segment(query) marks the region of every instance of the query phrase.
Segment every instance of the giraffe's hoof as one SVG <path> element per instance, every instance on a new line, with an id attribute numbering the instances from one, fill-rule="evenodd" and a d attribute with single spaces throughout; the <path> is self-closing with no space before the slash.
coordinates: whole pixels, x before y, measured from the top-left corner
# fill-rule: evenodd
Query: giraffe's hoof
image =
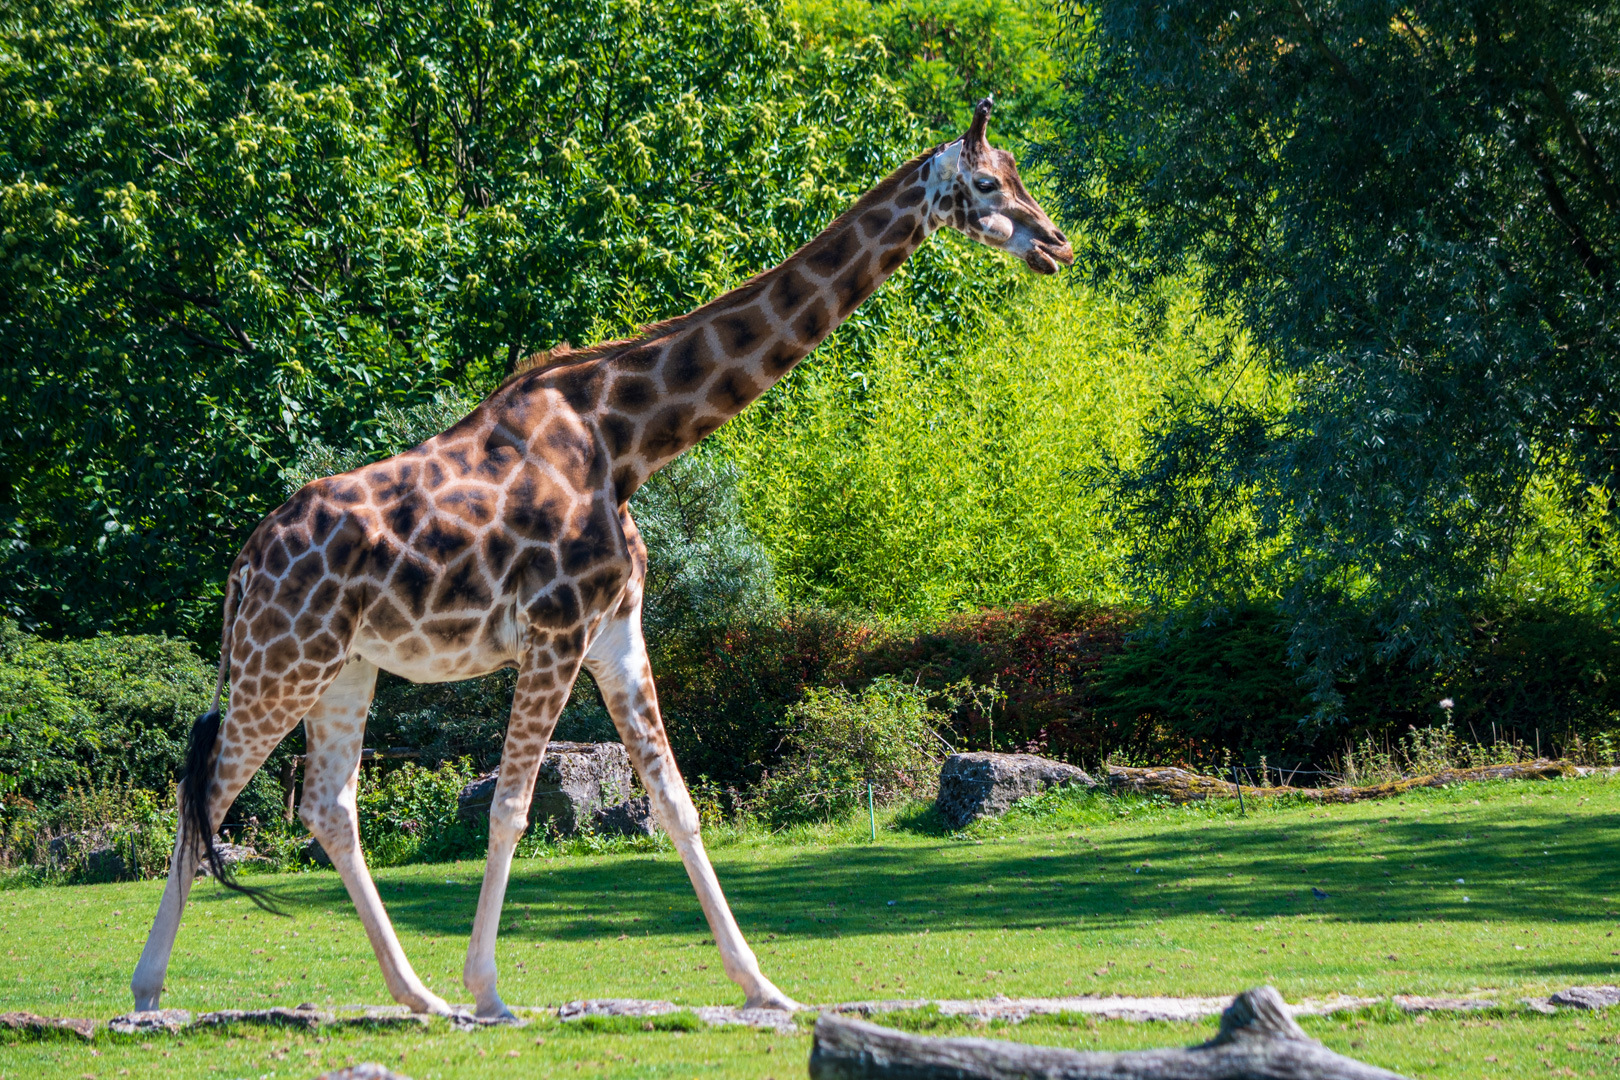
<path id="1" fill-rule="evenodd" d="M 517 1023 L 518 1019 L 503 1002 L 496 1000 L 491 1006 L 478 1005 L 476 1012 L 476 1018 L 481 1022 L 504 1023 Z"/>
<path id="2" fill-rule="evenodd" d="M 744 1007 L 748 1009 L 768 1009 L 795 1012 L 803 1011 L 805 1007 L 786 995 L 772 984 L 767 984 L 747 996 Z"/>
<path id="3" fill-rule="evenodd" d="M 439 996 L 424 991 L 419 994 L 412 994 L 397 998 L 400 1003 L 408 1007 L 415 1013 L 449 1017 L 455 1015 L 456 1011 L 449 1003 Z"/>

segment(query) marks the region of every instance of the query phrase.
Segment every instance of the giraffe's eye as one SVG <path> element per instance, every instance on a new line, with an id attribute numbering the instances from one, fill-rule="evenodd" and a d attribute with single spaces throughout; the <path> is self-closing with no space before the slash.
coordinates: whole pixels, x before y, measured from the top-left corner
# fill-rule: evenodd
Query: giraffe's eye
<path id="1" fill-rule="evenodd" d="M 989 177 L 979 177 L 974 180 L 974 186 L 979 192 L 987 194 L 994 191 L 1000 186 L 996 179 Z"/>

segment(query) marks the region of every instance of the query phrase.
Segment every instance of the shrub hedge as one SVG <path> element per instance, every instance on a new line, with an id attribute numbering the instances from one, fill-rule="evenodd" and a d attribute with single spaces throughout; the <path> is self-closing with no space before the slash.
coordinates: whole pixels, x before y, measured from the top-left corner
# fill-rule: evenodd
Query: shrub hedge
<path id="1" fill-rule="evenodd" d="M 823 609 L 753 612 L 724 625 L 672 629 L 652 641 L 661 702 L 676 754 L 695 788 L 780 824 L 850 808 L 852 802 L 810 793 L 870 781 L 909 790 L 921 783 L 921 732 L 931 728 L 957 749 L 1029 750 L 1093 766 L 1106 757 L 1201 764 L 1222 760 L 1325 767 L 1354 745 L 1361 755 L 1441 724 L 1473 744 L 1515 743 L 1545 751 L 1611 745 L 1620 721 L 1620 630 L 1596 613 L 1522 604 L 1476 617 L 1473 636 L 1445 667 L 1416 667 L 1397 655 L 1346 673 L 1338 688 L 1347 706 L 1343 721 L 1322 725 L 1287 658 L 1277 611 L 1257 605 L 1211 617 L 1148 621 L 1141 613 L 1063 600 L 959 614 L 934 623 L 884 626 Z M 209 704 L 214 673 L 183 642 L 158 636 L 44 641 L 5 623 L 0 635 L 0 864 L 50 863 L 70 878 L 94 878 L 89 855 L 108 840 L 142 872 L 159 872 L 172 816 L 172 782 L 193 718 Z M 485 679 L 429 687 L 383 678 L 368 729 L 368 745 L 421 747 L 422 763 L 366 772 L 362 793 L 367 851 L 386 863 L 456 857 L 478 848 L 483 833 L 455 822 L 455 794 L 466 780 L 498 762 L 513 677 L 506 671 Z M 255 816 L 279 836 L 279 759 L 302 748 L 295 731 L 237 801 L 232 820 Z M 588 676 L 579 683 L 556 733 L 560 739 L 612 739 L 615 732 Z M 912 748 L 900 766 L 876 752 L 860 732 Z"/>

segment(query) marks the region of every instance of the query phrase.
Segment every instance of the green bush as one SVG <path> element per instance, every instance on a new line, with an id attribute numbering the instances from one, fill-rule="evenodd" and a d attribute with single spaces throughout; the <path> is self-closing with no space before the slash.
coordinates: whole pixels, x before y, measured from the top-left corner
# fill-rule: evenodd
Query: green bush
<path id="1" fill-rule="evenodd" d="M 1312 709 L 1297 672 L 1288 665 L 1285 637 L 1276 610 L 1252 607 L 1189 625 L 1184 623 L 1132 642 L 1098 669 L 1098 718 L 1115 732 L 1113 751 L 1156 762 L 1211 761 L 1226 750 L 1246 761 L 1266 755 L 1276 762 L 1290 751 L 1295 762 L 1311 753 L 1310 739 L 1302 737 L 1302 723 Z"/>
<path id="2" fill-rule="evenodd" d="M 1620 732 L 1620 627 L 1602 613 L 1559 605 L 1529 603 L 1513 605 L 1474 617 L 1467 650 L 1445 680 L 1442 696 L 1454 699 L 1453 717 L 1460 731 L 1467 731 L 1478 741 L 1517 741 L 1549 752 L 1580 737 L 1588 741 L 1607 732 Z"/>
<path id="3" fill-rule="evenodd" d="M 1096 760 L 1127 736 L 1098 711 L 1097 677 L 1101 666 L 1122 649 L 1139 616 L 1129 609 L 1063 600 L 962 612 L 937 621 L 926 620 L 872 637 L 858 665 L 866 676 L 887 674 L 918 683 L 936 695 L 936 703 L 949 705 L 954 739 L 962 749 L 1037 752 L 1075 761 Z M 950 694 L 952 687 L 977 686 L 977 692 Z"/>
<path id="4" fill-rule="evenodd" d="M 100 882 L 137 879 L 165 875 L 176 837 L 176 810 L 158 795 L 123 780 L 70 786 L 45 807 L 11 795 L 0 801 L 0 867 L 27 867 L 41 880 L 73 882 Z"/>
<path id="5" fill-rule="evenodd" d="M 750 785 L 780 756 L 788 730 L 788 711 L 811 687 L 837 685 L 857 676 L 860 650 L 876 631 L 858 618 L 812 608 L 747 618 L 731 624 L 697 626 L 652 643 L 652 662 L 666 728 L 683 772 L 689 777 L 706 776 L 727 784 Z"/>
<path id="6" fill-rule="evenodd" d="M 0 623 L 0 713 L 8 716 L 0 734 L 0 772 L 17 778 L 19 794 L 37 801 L 48 801 L 82 779 L 105 781 L 119 775 L 148 790 L 167 791 L 183 758 L 192 723 L 210 705 L 216 673 L 201 662 L 186 642 L 157 636 L 102 636 L 81 640 L 49 641 L 20 632 L 13 621 Z"/>
<path id="7" fill-rule="evenodd" d="M 697 627 L 721 625 L 768 614 L 777 606 L 772 569 L 768 555 L 743 516 L 738 494 L 741 472 L 733 463 L 705 447 L 684 455 L 664 467 L 636 492 L 630 508 L 649 551 L 642 622 L 651 648 L 657 648 L 662 636 Z"/>
<path id="8" fill-rule="evenodd" d="M 927 692 L 934 709 L 945 712 L 950 741 L 961 749 L 1032 750 L 1074 760 L 1095 760 L 1116 744 L 1121 734 L 1097 718 L 1097 666 L 1119 651 L 1137 616 L 1126 610 L 1065 601 L 1051 601 L 887 626 L 826 610 L 801 609 L 671 636 L 654 653 L 654 669 L 666 722 L 683 769 L 689 776 L 706 775 L 723 784 L 750 786 L 780 761 L 792 732 L 791 711 L 811 689 L 840 687 L 856 691 L 885 676 Z M 980 688 L 977 694 L 950 691 L 965 685 Z"/>
<path id="9" fill-rule="evenodd" d="M 457 798 L 464 786 L 477 775 L 467 760 L 443 762 L 434 770 L 408 762 L 380 776 L 363 769 L 358 794 L 361 844 L 370 865 L 389 866 L 413 862 L 434 862 L 481 855 L 488 845 L 487 819 L 465 824 L 457 817 Z"/>
<path id="10" fill-rule="evenodd" d="M 871 798 L 882 803 L 928 795 L 937 781 L 938 762 L 945 747 L 936 730 L 948 718 L 930 709 L 928 692 L 888 677 L 877 677 L 857 694 L 840 687 L 813 687 L 787 712 L 788 752 L 756 787 L 749 808 L 773 826 L 839 819 Z"/>
<path id="11" fill-rule="evenodd" d="M 1448 664 L 1419 663 L 1408 653 L 1377 658 L 1370 627 L 1360 661 L 1341 672 L 1335 689 L 1344 706 L 1339 719 L 1328 724 L 1316 714 L 1298 668 L 1289 665 L 1285 620 L 1278 608 L 1253 604 L 1216 615 L 1183 614 L 1143 632 L 1098 668 L 1094 683 L 1097 719 L 1110 726 L 1113 749 L 1147 761 L 1213 762 L 1231 755 L 1252 765 L 1265 755 L 1273 765 L 1323 767 L 1352 753 L 1366 757 L 1375 751 L 1394 762 L 1416 760 L 1416 744 L 1401 750 L 1410 736 L 1452 724 L 1458 745 L 1528 747 L 1550 753 L 1578 745 L 1592 747 L 1620 728 L 1620 628 L 1597 613 L 1542 604 L 1523 604 L 1473 618 L 1471 636 Z"/>
<path id="12" fill-rule="evenodd" d="M 187 642 L 160 636 L 101 636 L 80 640 L 51 641 L 20 632 L 10 620 L 0 624 L 0 862 L 44 865 L 75 879 L 96 875 L 78 857 L 115 838 L 122 858 L 135 836 L 135 854 L 126 858 L 130 875 L 162 872 L 173 837 L 174 779 L 184 760 L 192 723 L 211 703 L 216 672 L 198 659 Z M 281 794 L 276 777 L 281 759 L 296 749 L 282 746 L 238 798 L 227 819 L 236 823 L 254 815 L 267 822 L 279 814 Z M 69 850 L 50 853 L 49 843 L 72 834 Z"/>

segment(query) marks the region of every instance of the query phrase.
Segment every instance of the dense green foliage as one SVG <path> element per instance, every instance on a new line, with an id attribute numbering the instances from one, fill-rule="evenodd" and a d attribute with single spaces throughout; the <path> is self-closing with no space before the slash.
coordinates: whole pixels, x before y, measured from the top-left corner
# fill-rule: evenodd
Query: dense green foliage
<path id="1" fill-rule="evenodd" d="M 199 661 L 188 642 L 159 636 L 100 636 L 82 640 L 50 641 L 20 632 L 12 621 L 0 619 L 0 866 L 20 861 L 46 863 L 72 875 L 101 880 L 130 873 L 135 865 L 153 873 L 165 867 L 173 830 L 173 779 L 184 761 L 191 725 L 212 700 L 216 671 Z M 254 778 L 235 805 L 232 821 L 256 814 L 266 819 L 277 811 L 281 793 L 274 778 L 285 748 L 277 751 L 268 770 Z M 120 857 L 101 867 L 85 862 L 92 849 L 112 843 Z"/>
<path id="2" fill-rule="evenodd" d="M 123 637 L 105 636 L 79 641 L 50 642 L 18 632 L 14 622 L 0 624 L 0 746 L 0 769 L 21 796 L 34 801 L 49 800 L 77 782 L 107 783 L 120 775 L 150 790 L 166 790 L 184 756 L 191 723 L 210 705 L 216 673 L 199 662 L 187 642 L 151 636 Z"/>
<path id="3" fill-rule="evenodd" d="M 772 826 L 841 819 L 865 803 L 870 807 L 926 795 L 937 783 L 939 760 L 948 745 L 936 733 L 948 718 L 930 708 L 927 690 L 881 675 L 855 694 L 842 687 L 812 687 L 787 713 L 785 754 L 753 791 L 747 808 Z"/>
<path id="4" fill-rule="evenodd" d="M 908 108 L 934 129 L 955 134 L 966 129 L 975 103 L 988 94 L 996 100 L 995 128 L 1001 138 L 1020 145 L 1046 132 L 1061 87 L 1050 41 L 1058 25 L 1055 10 L 1036 0 L 797 0 L 788 9 L 806 28 L 808 45 L 851 43 L 874 37 L 884 45 L 881 57 L 873 57 L 878 71 L 897 84 Z"/>
<path id="5" fill-rule="evenodd" d="M 362 848 L 370 866 L 389 866 L 415 862 L 431 862 L 478 856 L 488 845 L 487 821 L 467 823 L 458 820 L 458 795 L 475 774 L 464 762 L 445 761 L 433 770 L 408 762 L 382 776 L 375 769 L 363 774 L 357 797 Z"/>
<path id="6" fill-rule="evenodd" d="M 1087 231 L 1089 276 L 1134 286 L 1194 272 L 1207 305 L 1246 330 L 1254 348 L 1229 354 L 1224 379 L 1263 367 L 1287 393 L 1257 400 L 1182 401 L 1155 422 L 1147 458 L 1119 476 L 1120 516 L 1144 584 L 1166 600 L 1276 595 L 1290 618 L 1289 655 L 1314 665 L 1319 704 L 1334 712 L 1333 678 L 1369 641 L 1431 661 L 1466 639 L 1469 617 L 1485 595 L 1506 588 L 1540 490 L 1577 518 L 1610 515 L 1620 384 L 1620 76 L 1620 10 L 1612 4 L 1392 4 L 1379 0 L 1231 5 L 1110 0 L 1067 7 L 1069 86 L 1059 138 L 1045 147 L 1066 211 Z M 1577 546 L 1607 540 L 1601 530 L 1570 536 Z M 1614 575 L 1612 546 L 1601 550 L 1603 578 Z"/>
<path id="7" fill-rule="evenodd" d="M 733 462 L 717 454 L 698 451 L 681 457 L 653 476 L 633 497 L 630 508 L 648 550 L 648 567 L 644 585 L 643 628 L 652 641 L 700 627 L 721 625 L 766 613 L 777 606 L 773 569 L 769 556 L 745 520 L 737 489 L 742 474 Z"/>
<path id="8" fill-rule="evenodd" d="M 282 495 L 281 470 L 307 440 L 374 451 L 378 411 L 421 401 L 446 383 L 477 395 L 528 351 L 678 312 L 791 251 L 878 177 L 937 138 L 873 70 L 886 62 L 881 42 L 864 37 L 813 48 L 770 0 L 621 4 L 600 0 L 532 0 L 485 10 L 274 0 L 265 3 L 92 0 L 43 5 L 8 0 L 0 9 L 0 486 L 5 543 L 0 604 L 26 624 L 74 634 L 105 628 L 179 631 L 207 641 L 225 568 L 245 535 Z M 961 244 L 931 244 L 884 295 L 908 294 L 949 330 L 1007 268 Z M 844 333 L 857 338 L 882 322 L 881 296 Z"/>
<path id="9" fill-rule="evenodd" d="M 715 438 L 742 470 L 742 496 L 749 519 L 770 555 L 785 599 L 878 615 L 932 618 L 972 607 L 1001 606 L 1052 596 L 1118 602 L 1129 597 L 1123 575 L 1124 538 L 1112 531 L 1107 496 L 1092 478 L 1109 461 L 1135 461 L 1140 432 L 1169 386 L 1201 400 L 1219 395 L 1199 367 L 1218 335 L 1190 317 L 1193 299 L 1178 289 L 1164 293 L 1171 314 L 1157 339 L 1146 343 L 1131 332 L 1132 310 L 1107 296 L 1055 282 L 1031 281 L 999 301 L 981 333 L 957 350 L 935 349 L 917 321 L 897 317 L 874 349 L 861 353 L 833 341 L 815 363 L 795 371 L 768 402 L 722 428 Z"/>

